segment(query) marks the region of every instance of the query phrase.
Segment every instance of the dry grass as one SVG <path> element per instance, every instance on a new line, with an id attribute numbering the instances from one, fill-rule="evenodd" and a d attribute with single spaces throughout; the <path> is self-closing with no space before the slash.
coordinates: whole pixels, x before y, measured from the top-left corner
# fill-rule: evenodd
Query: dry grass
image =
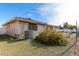
<path id="1" fill-rule="evenodd" d="M 36 45 L 32 42 L 30 41 L 32 40 L 25 40 L 14 42 L 9 43 L 7 40 L 11 37 L 0 37 L 0 55 L 1 55 L 5 56 L 3 55 L 8 56 L 52 56 L 59 55 L 68 48 L 71 44 L 70 44 L 67 46 L 60 46 L 62 47 L 56 46 L 43 46 L 38 44 Z"/>

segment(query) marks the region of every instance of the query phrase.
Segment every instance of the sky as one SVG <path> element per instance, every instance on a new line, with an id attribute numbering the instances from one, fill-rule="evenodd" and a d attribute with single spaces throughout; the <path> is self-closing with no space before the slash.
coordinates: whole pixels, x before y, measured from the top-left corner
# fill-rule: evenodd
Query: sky
<path id="1" fill-rule="evenodd" d="M 0 3 L 0 25 L 4 24 L 6 22 L 12 18 L 15 17 L 31 18 L 34 20 L 35 20 L 48 23 L 48 24 L 57 25 L 61 25 L 65 22 L 69 22 L 67 23 L 74 25 L 77 20 L 79 23 L 79 15 L 78 17 L 79 13 L 79 6 L 78 8 L 79 4 L 79 3 L 73 3 L 75 2 L 71 3 Z"/>
<path id="2" fill-rule="evenodd" d="M 31 18 L 35 20 L 42 21 L 43 21 L 43 18 L 36 12 L 36 8 L 37 8 L 41 5 L 43 4 L 16 4 L 18 3 L 14 4 L 9 3 L 8 5 L 8 3 L 4 4 L 6 3 L 2 4 L 0 2 L 0 25 L 4 24 L 6 22 L 12 18 L 14 17 L 18 17 Z"/>

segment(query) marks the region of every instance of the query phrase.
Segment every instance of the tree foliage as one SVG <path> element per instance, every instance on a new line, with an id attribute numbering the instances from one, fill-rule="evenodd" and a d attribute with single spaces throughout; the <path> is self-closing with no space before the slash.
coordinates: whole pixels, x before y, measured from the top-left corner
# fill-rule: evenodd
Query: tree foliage
<path id="1" fill-rule="evenodd" d="M 68 29 L 72 29 L 70 30 L 76 29 L 76 26 L 74 25 L 69 25 L 67 22 L 63 24 L 63 28 Z"/>
<path id="2" fill-rule="evenodd" d="M 64 28 L 60 25 L 59 24 L 59 29 L 63 29 Z"/>

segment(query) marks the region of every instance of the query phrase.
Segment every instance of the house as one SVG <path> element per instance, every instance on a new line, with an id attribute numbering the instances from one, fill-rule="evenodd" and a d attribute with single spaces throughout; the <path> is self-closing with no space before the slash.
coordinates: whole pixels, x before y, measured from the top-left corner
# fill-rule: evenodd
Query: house
<path id="1" fill-rule="evenodd" d="M 53 29 L 53 26 L 51 25 L 47 25 L 49 24 L 38 21 L 33 20 L 30 18 L 23 18 L 19 17 L 15 17 L 11 19 L 9 19 L 11 20 L 2 25 L 6 28 L 6 31 L 7 29 L 6 34 L 17 38 L 22 39 L 30 37 L 33 38 L 31 37 L 35 38 L 35 36 L 39 35 L 41 32 L 47 29 Z"/>
<path id="2" fill-rule="evenodd" d="M 0 26 L 0 35 L 5 35 L 6 31 L 6 28 L 4 26 Z"/>

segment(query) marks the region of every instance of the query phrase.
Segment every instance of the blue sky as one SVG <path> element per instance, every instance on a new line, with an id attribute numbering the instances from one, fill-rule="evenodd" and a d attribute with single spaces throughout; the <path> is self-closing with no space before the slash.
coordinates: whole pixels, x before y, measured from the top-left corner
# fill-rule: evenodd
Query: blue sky
<path id="1" fill-rule="evenodd" d="M 46 3 L 45 4 L 43 3 L 5 3 L 7 4 L 3 3 L 1 4 L 0 2 L 0 25 L 4 24 L 6 22 L 10 19 L 14 17 L 18 17 L 31 18 L 34 20 L 35 20 L 48 23 L 49 24 L 56 25 L 60 25 L 61 23 L 61 26 L 64 22 L 68 22 L 69 24 L 73 24 L 74 25 L 77 20 L 79 23 L 79 6 L 78 8 L 79 3 L 73 3 L 75 2 L 71 3 L 48 3 L 50 4 Z"/>
<path id="2" fill-rule="evenodd" d="M 0 25 L 1 25 L 6 22 L 6 21 L 9 20 L 10 18 L 12 18 L 12 17 L 27 17 L 28 18 L 30 17 L 30 18 L 37 19 L 37 16 L 39 19 L 40 17 L 38 17 L 39 15 L 35 12 L 35 9 L 41 5 L 41 4 L 10 4 L 10 3 L 9 4 L 0 4 Z M 31 14 L 33 14 L 31 15 Z M 36 15 L 34 16 L 34 15 Z M 33 16 L 32 16 L 33 15 Z"/>
<path id="3" fill-rule="evenodd" d="M 51 15 L 49 12 L 47 13 L 47 11 L 46 12 L 43 11 L 42 13 L 42 8 L 44 10 L 43 7 L 47 7 L 48 4 L 43 4 L 43 3 L 6 3 L 7 4 L 3 3 L 2 4 L 0 3 L 0 25 L 4 24 L 5 22 L 12 18 L 12 17 L 24 17 L 24 18 L 31 18 L 35 20 L 42 21 L 42 22 L 48 22 L 48 19 L 46 17 L 47 17 L 47 15 Z M 55 8 L 55 6 L 57 6 L 57 4 L 53 4 L 53 6 L 52 7 Z M 53 17 L 57 13 L 53 12 Z M 45 13 L 47 13 L 46 15 Z M 45 14 L 45 16 L 43 14 Z M 46 9 L 45 9 L 46 10 Z"/>

